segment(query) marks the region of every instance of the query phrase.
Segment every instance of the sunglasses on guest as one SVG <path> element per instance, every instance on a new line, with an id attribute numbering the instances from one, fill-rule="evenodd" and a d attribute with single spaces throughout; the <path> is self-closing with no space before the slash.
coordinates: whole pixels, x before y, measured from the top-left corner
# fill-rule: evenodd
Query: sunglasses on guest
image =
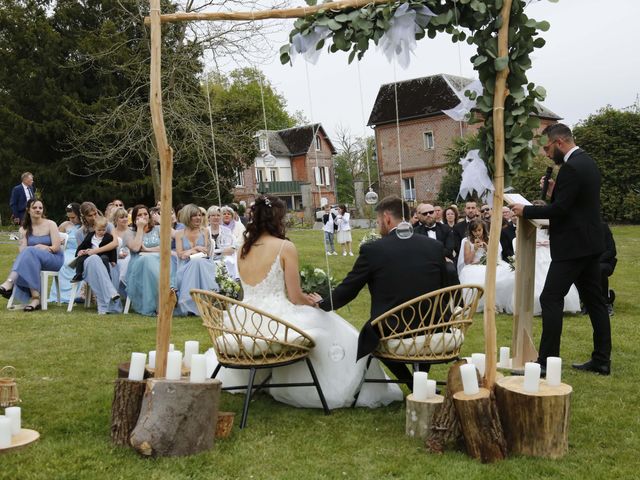
<path id="1" fill-rule="evenodd" d="M 429 211 L 423 212 L 419 212 L 419 215 L 432 215 L 436 212 L 433 210 Z"/>
<path id="2" fill-rule="evenodd" d="M 483 213 L 487 212 L 491 210 L 490 208 L 484 208 L 482 209 L 481 210 L 482 214 Z"/>

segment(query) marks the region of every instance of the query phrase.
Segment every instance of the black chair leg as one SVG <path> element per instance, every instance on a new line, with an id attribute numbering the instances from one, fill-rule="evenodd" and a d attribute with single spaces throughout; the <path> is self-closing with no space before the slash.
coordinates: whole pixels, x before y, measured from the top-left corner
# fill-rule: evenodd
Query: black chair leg
<path id="1" fill-rule="evenodd" d="M 241 420 L 240 429 L 242 429 L 246 426 L 250 401 L 252 394 L 253 385 L 255 377 L 256 372 L 256 368 L 252 367 L 251 366 L 249 374 L 249 378 L 245 395 L 243 410 L 242 418 Z"/>
<path id="2" fill-rule="evenodd" d="M 215 379 L 220 370 L 222 366 L 221 364 L 218 364 L 214 370 L 214 371 L 211 376 L 212 379 Z"/>
<path id="3" fill-rule="evenodd" d="M 366 375 L 371 362 L 373 357 L 370 354 L 367 359 L 367 360 L 364 372 L 359 385 L 354 396 L 354 400 L 351 406 L 354 409 L 356 405 L 360 394 L 360 392 L 363 386 L 366 381 Z"/>
<path id="4" fill-rule="evenodd" d="M 314 369 L 312 363 L 308 357 L 305 360 L 313 380 L 315 386 L 321 401 L 324 411 L 325 415 L 329 415 L 330 411 L 327 404 L 319 382 Z"/>

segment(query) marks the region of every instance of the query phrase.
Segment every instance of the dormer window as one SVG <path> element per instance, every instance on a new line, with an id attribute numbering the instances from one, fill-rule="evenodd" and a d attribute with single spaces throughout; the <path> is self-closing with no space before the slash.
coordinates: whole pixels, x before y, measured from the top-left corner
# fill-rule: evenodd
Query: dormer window
<path id="1" fill-rule="evenodd" d="M 266 152 L 268 147 L 266 135 L 260 135 L 259 138 L 259 150 L 262 152 Z"/>
<path id="2" fill-rule="evenodd" d="M 315 140 L 315 149 L 316 151 L 320 151 L 321 149 L 321 139 L 319 135 L 316 135 Z"/>

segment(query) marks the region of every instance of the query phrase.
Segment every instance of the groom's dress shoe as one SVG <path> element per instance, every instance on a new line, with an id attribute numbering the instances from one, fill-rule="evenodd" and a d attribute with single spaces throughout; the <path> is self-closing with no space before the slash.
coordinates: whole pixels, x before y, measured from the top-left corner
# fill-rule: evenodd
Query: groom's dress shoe
<path id="1" fill-rule="evenodd" d="M 593 372 L 602 375 L 610 375 L 611 371 L 610 370 L 610 364 L 597 363 L 592 360 L 586 362 L 581 364 L 573 363 L 572 367 L 577 370 Z"/>

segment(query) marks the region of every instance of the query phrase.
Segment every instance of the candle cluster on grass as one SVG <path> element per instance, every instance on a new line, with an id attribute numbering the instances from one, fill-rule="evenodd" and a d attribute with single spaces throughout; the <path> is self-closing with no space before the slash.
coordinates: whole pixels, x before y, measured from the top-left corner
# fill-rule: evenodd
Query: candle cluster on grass
<path id="1" fill-rule="evenodd" d="M 9 448 L 12 443 L 12 436 L 15 436 L 19 434 L 21 430 L 21 407 L 6 407 L 4 415 L 0 415 L 0 448 Z"/>

